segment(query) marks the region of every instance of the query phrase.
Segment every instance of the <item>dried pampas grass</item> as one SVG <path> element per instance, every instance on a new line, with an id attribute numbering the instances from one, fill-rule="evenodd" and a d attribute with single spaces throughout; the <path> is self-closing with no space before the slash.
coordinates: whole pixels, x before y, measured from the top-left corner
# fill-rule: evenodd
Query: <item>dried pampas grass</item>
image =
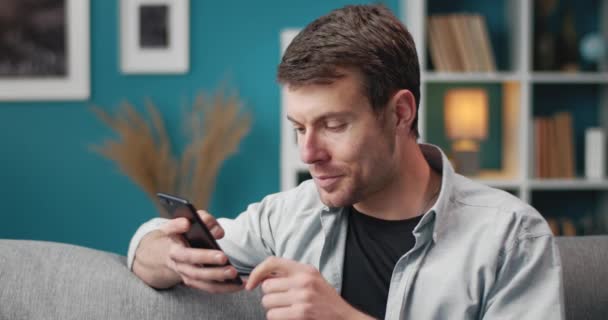
<path id="1" fill-rule="evenodd" d="M 173 155 L 172 148 L 162 117 L 155 106 L 150 100 L 145 104 L 150 121 L 129 103 L 123 103 L 114 117 L 97 106 L 91 109 L 101 120 L 118 134 L 118 139 L 107 139 L 103 144 L 91 146 L 94 151 L 115 162 L 119 169 L 141 187 L 157 206 L 161 216 L 167 217 L 167 213 L 157 203 L 156 192 L 164 192 L 188 198 L 198 208 L 207 209 L 217 175 L 222 164 L 229 156 L 235 153 L 242 138 L 249 132 L 251 125 L 250 116 L 242 112 L 242 104 L 237 95 L 227 95 L 223 90 L 210 97 L 202 94 L 197 97 L 192 108 L 185 117 L 185 127 L 189 142 L 178 159 Z"/>

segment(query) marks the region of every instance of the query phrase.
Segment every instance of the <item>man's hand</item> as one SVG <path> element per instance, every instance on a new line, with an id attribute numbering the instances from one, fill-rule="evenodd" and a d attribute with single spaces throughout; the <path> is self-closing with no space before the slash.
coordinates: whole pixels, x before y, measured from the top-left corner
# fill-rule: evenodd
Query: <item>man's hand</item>
<path id="1" fill-rule="evenodd" d="M 262 305 L 266 310 L 268 319 L 369 319 L 372 318 L 360 312 L 348 304 L 322 276 L 318 270 L 310 265 L 302 264 L 292 260 L 270 257 L 253 270 L 246 284 L 246 290 L 252 290 L 261 283 L 263 294 Z"/>
<path id="2" fill-rule="evenodd" d="M 225 266 L 228 260 L 223 252 L 216 250 L 189 248 L 182 236 L 191 226 L 186 218 L 178 218 L 165 222 L 158 231 L 151 232 L 143 238 L 136 252 L 133 268 L 134 273 L 151 286 L 158 288 L 166 288 L 171 287 L 181 282 L 188 286 L 212 293 L 222 293 L 233 292 L 243 289 L 240 285 L 222 283 L 226 279 L 231 279 L 237 277 L 237 270 L 231 266 Z M 203 210 L 199 210 L 198 214 L 216 239 L 221 239 L 224 235 L 224 231 L 213 216 Z"/>

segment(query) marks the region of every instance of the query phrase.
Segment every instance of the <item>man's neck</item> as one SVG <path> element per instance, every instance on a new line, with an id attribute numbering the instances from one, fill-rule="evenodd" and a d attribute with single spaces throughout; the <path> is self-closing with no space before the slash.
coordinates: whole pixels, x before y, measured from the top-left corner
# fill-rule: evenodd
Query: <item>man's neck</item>
<path id="1" fill-rule="evenodd" d="M 398 170 L 396 177 L 391 183 L 364 200 L 353 206 L 360 212 L 380 219 L 389 220 L 402 220 L 412 218 L 423 214 L 433 206 L 438 197 L 441 186 L 441 175 L 431 168 L 421 151 L 417 144 L 407 152 L 401 154 L 408 159 L 398 162 L 403 164 Z"/>

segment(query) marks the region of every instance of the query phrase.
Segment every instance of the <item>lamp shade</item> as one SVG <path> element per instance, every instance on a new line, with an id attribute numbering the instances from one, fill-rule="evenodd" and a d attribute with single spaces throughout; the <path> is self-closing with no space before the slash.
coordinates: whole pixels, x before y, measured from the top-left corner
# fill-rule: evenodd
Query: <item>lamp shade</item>
<path id="1" fill-rule="evenodd" d="M 488 99 L 486 91 L 480 88 L 460 88 L 458 89 L 452 89 L 446 92 L 444 99 L 444 110 L 446 133 L 449 138 L 453 140 L 462 139 L 481 140 L 487 138 L 488 120 Z"/>

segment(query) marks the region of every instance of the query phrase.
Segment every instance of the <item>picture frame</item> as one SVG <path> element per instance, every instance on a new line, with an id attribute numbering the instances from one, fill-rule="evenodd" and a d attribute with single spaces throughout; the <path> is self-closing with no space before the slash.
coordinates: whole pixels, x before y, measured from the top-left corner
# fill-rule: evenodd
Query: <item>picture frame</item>
<path id="1" fill-rule="evenodd" d="M 0 101 L 47 100 L 87 100 L 90 94 L 90 0 L 51 0 L 43 2 L 13 0 L 3 4 L 4 18 L 3 28 L 0 32 Z"/>
<path id="2" fill-rule="evenodd" d="M 187 73 L 189 69 L 189 0 L 120 0 L 121 71 L 127 74 L 178 74 Z"/>

